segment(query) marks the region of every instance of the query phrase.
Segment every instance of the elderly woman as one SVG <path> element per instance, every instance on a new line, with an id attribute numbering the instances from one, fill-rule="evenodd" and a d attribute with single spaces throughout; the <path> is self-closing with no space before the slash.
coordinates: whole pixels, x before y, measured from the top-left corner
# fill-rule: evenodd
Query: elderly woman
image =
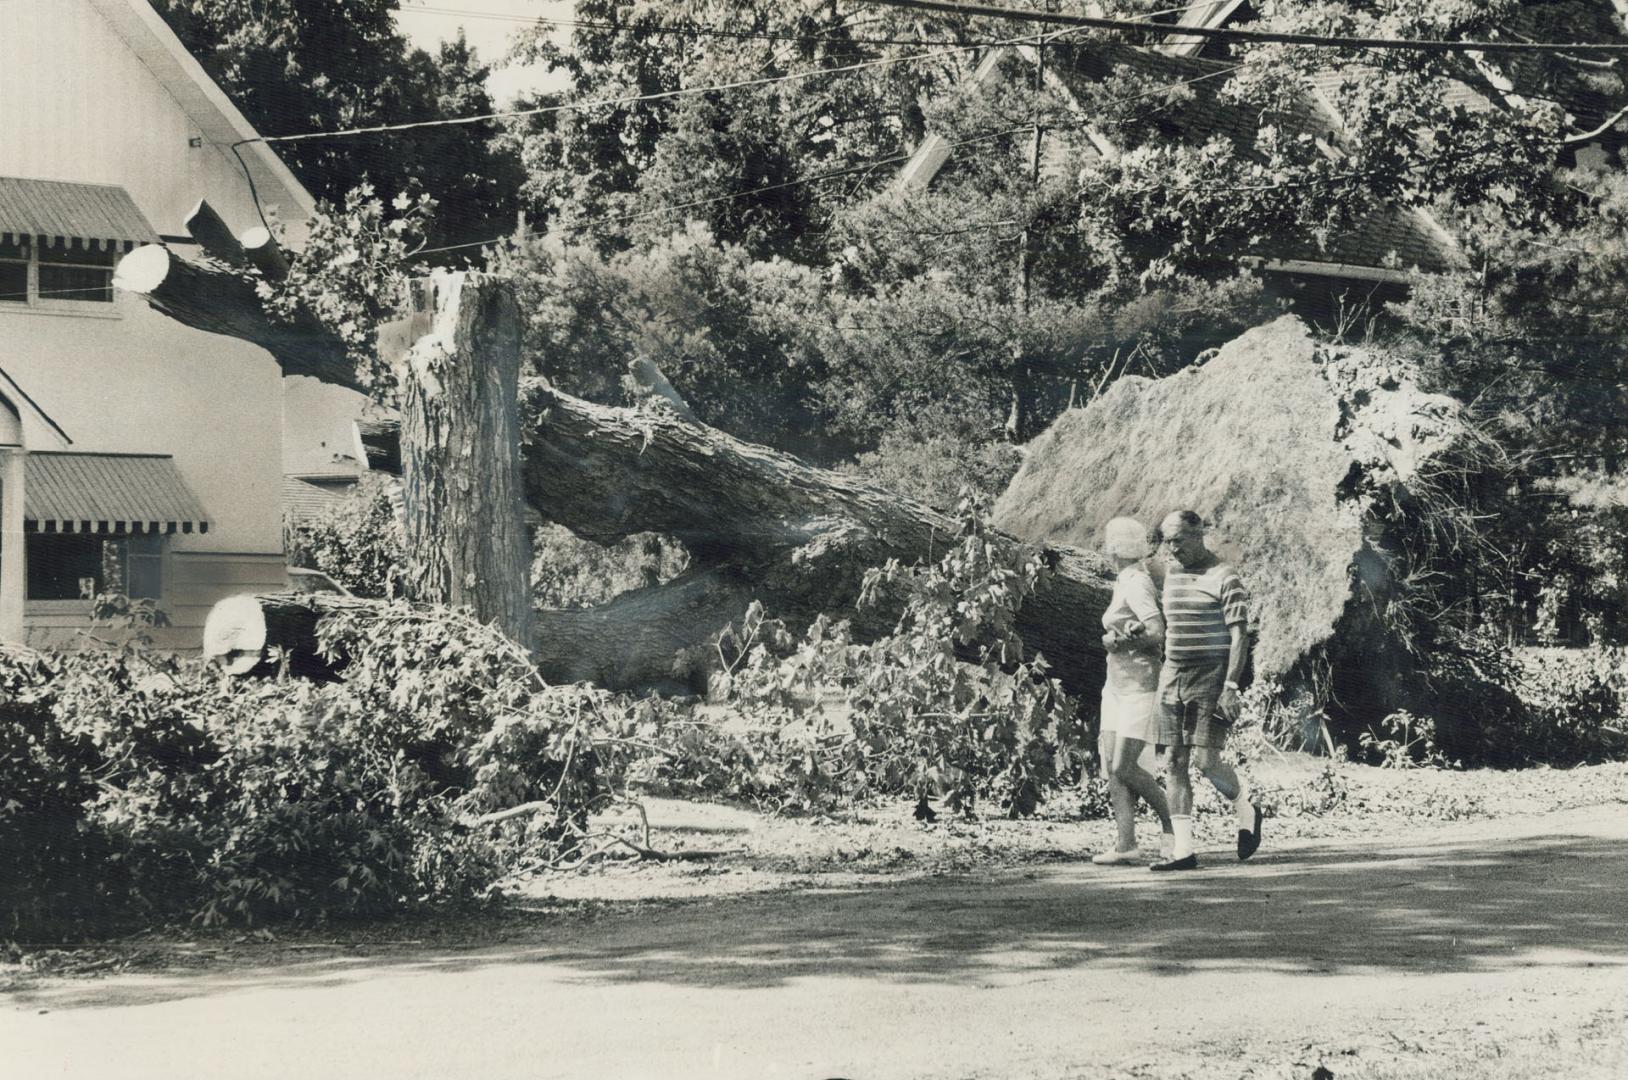
<path id="1" fill-rule="evenodd" d="M 1107 654 L 1107 676 L 1102 695 L 1099 747 L 1117 828 L 1117 846 L 1092 858 L 1098 865 L 1138 862 L 1135 829 L 1135 800 L 1139 795 L 1158 814 L 1163 835 L 1162 849 L 1170 845 L 1172 827 L 1165 792 L 1141 761 L 1157 730 L 1156 696 L 1165 631 L 1156 587 L 1143 562 L 1151 552 L 1147 529 L 1132 518 L 1115 518 L 1105 528 L 1105 551 L 1118 568 L 1111 599 L 1102 619 L 1105 631 L 1102 641 Z"/>

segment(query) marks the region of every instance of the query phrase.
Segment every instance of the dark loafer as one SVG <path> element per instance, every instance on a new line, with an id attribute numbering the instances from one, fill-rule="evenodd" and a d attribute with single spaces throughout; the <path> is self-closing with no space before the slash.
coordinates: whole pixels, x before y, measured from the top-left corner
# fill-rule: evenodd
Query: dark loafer
<path id="1" fill-rule="evenodd" d="M 1198 861 L 1195 853 L 1181 858 L 1152 863 L 1149 868 L 1152 872 L 1166 872 L 1196 870 L 1198 866 Z"/>
<path id="2" fill-rule="evenodd" d="M 1237 855 L 1240 862 L 1249 859 L 1258 849 L 1260 845 L 1263 820 L 1263 812 L 1258 804 L 1254 808 L 1254 826 L 1252 830 L 1238 830 L 1237 843 Z"/>

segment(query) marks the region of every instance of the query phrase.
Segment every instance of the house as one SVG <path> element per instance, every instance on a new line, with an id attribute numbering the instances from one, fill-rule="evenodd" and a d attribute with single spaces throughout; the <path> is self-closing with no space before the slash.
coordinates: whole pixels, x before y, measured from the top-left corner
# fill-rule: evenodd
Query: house
<path id="1" fill-rule="evenodd" d="M 270 355 L 245 342 L 188 329 L 111 286 L 115 264 L 137 244 L 163 243 L 188 253 L 184 221 L 202 198 L 238 233 L 261 223 L 261 211 L 245 177 L 295 233 L 314 210 L 313 199 L 266 144 L 242 142 L 256 133 L 145 0 L 8 0 L 0 19 L 0 370 L 0 639 L 38 645 L 69 642 L 86 624 L 90 592 L 113 591 L 156 601 L 173 625 L 154 636 L 160 646 L 196 648 L 206 613 L 218 599 L 236 592 L 282 588 L 287 582 L 282 543 L 285 381 Z"/>

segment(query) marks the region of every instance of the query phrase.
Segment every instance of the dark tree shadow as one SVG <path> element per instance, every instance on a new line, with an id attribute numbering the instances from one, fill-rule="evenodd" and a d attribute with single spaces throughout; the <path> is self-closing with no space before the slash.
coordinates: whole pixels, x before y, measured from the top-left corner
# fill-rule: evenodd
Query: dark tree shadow
<path id="1" fill-rule="evenodd" d="M 1199 970 L 1275 971 L 1286 974 L 1491 972 L 1522 967 L 1591 967 L 1628 965 L 1628 846 L 1596 836 L 1553 836 L 1500 842 L 1494 847 L 1434 844 L 1415 848 L 1325 845 L 1262 855 L 1244 866 L 1217 858 L 1194 875 L 1153 875 L 1137 867 L 1056 866 L 974 881 L 952 878 L 801 891 L 629 911 L 593 921 L 539 919 L 499 944 L 470 949 L 374 950 L 232 970 L 100 983 L 67 983 L 13 995 L 22 1002 L 59 1008 L 123 1006 L 251 989 L 333 986 L 393 972 L 457 972 L 498 965 L 547 965 L 547 978 L 574 985 L 656 983 L 691 987 L 762 988 L 817 975 L 913 984 L 971 983 L 1086 965 L 1157 977 Z"/>

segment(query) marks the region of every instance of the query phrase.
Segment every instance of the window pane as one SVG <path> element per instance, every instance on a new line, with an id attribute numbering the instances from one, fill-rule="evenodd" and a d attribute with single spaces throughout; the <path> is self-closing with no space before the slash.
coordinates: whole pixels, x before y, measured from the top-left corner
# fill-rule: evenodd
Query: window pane
<path id="1" fill-rule="evenodd" d="M 27 302 L 27 292 L 28 266 L 24 263 L 0 261 L 0 301 L 19 302 Z"/>
<path id="2" fill-rule="evenodd" d="M 95 592 L 103 591 L 103 537 L 92 534 L 51 534 L 29 533 L 26 542 L 26 557 L 27 597 L 31 600 L 73 600 L 82 598 L 81 581 L 88 581 Z"/>
<path id="3" fill-rule="evenodd" d="M 112 302 L 112 271 L 104 269 L 46 265 L 41 263 L 38 274 L 38 285 L 41 299 L 53 300 Z"/>
<path id="4" fill-rule="evenodd" d="M 69 264 L 85 266 L 112 267 L 118 253 L 111 248 L 103 250 L 93 246 L 88 248 L 76 243 L 68 246 L 40 246 L 39 251 L 39 261 L 43 264 Z"/>
<path id="5" fill-rule="evenodd" d="M 128 583 L 126 593 L 132 599 L 160 599 L 162 594 L 162 554 L 164 535 L 155 533 L 137 533 L 124 537 Z"/>

